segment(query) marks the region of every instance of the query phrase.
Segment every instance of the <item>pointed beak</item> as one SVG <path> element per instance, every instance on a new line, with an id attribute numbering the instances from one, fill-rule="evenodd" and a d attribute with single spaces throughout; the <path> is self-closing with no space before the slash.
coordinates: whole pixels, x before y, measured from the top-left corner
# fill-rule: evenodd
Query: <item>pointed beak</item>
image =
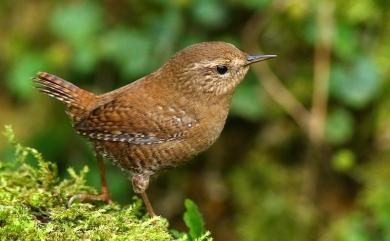
<path id="1" fill-rule="evenodd" d="M 248 55 L 247 58 L 247 64 L 246 62 L 245 66 L 258 62 L 273 58 L 277 57 L 277 55 Z"/>

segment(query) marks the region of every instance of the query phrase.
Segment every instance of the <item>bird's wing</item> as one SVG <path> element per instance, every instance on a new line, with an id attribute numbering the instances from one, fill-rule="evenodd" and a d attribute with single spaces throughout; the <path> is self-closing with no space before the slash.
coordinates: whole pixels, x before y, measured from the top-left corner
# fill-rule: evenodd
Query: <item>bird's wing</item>
<path id="1" fill-rule="evenodd" d="M 175 105 L 169 105 L 169 107 L 164 107 L 160 105 L 150 104 L 146 100 L 143 104 L 137 103 L 139 101 L 130 101 L 119 98 L 100 106 L 92 111 L 88 117 L 75 124 L 75 128 L 78 133 L 93 139 L 118 142 L 125 142 L 135 144 L 155 144 L 178 139 L 184 138 L 188 130 L 198 122 L 196 115 L 187 112 Z"/>

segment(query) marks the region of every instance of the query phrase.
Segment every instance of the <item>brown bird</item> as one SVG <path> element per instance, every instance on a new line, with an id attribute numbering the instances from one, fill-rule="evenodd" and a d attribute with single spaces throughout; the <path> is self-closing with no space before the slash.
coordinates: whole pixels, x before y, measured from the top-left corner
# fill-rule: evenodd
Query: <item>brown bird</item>
<path id="1" fill-rule="evenodd" d="M 38 73 L 34 79 L 36 86 L 40 91 L 65 103 L 67 107 L 67 113 L 73 122 L 73 126 L 77 133 L 88 138 L 95 148 L 101 177 L 102 191 L 101 195 L 90 195 L 82 194 L 74 196 L 69 201 L 70 205 L 75 198 L 83 200 L 95 200 L 110 201 L 109 193 L 107 188 L 103 161 L 102 157 L 109 159 L 121 168 L 131 174 L 131 179 L 134 191 L 141 195 L 150 216 L 155 215 L 152 207 L 145 192 L 149 184 L 150 177 L 162 168 L 175 166 L 205 150 L 218 138 L 224 126 L 227 117 L 232 95 L 235 89 L 247 73 L 250 64 L 276 57 L 276 55 L 248 55 L 231 44 L 222 42 L 205 42 L 192 45 L 178 52 L 156 71 L 134 82 L 113 91 L 99 95 L 84 90 L 54 75 L 46 73 Z"/>

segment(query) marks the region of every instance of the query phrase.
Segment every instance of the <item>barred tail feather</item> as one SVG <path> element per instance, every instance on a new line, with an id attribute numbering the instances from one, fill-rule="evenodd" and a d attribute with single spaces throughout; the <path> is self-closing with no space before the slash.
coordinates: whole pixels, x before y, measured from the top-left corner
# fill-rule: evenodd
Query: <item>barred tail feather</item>
<path id="1" fill-rule="evenodd" d="M 91 107 L 95 104 L 97 97 L 92 93 L 82 89 L 78 87 L 71 83 L 64 80 L 63 79 L 51 74 L 43 72 L 39 72 L 35 78 L 33 78 L 36 87 L 39 91 L 57 99 L 66 104 L 69 109 L 68 113 L 74 121 L 78 121 L 86 114 L 90 111 Z"/>

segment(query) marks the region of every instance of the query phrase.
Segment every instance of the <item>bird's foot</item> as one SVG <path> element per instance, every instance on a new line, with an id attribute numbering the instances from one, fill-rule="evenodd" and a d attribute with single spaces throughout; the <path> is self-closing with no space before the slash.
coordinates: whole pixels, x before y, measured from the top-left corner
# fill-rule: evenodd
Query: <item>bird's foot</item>
<path id="1" fill-rule="evenodd" d="M 68 202 L 67 205 L 69 208 L 75 200 L 80 200 L 81 202 L 90 201 L 100 201 L 104 202 L 108 204 L 112 203 L 112 201 L 108 193 L 103 193 L 98 195 L 88 194 L 77 194 L 71 197 Z"/>

